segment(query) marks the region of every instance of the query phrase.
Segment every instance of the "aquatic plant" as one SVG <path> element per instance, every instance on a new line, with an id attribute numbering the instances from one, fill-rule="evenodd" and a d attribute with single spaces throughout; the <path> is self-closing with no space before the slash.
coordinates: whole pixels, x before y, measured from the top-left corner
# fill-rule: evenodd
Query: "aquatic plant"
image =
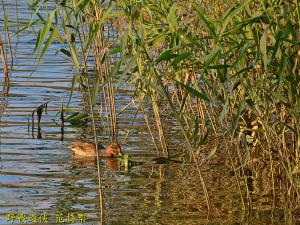
<path id="1" fill-rule="evenodd" d="M 3 71 L 5 79 L 4 82 L 3 87 L 9 87 L 9 83 L 10 73 L 12 71 L 13 65 L 13 57 L 10 40 L 10 34 L 8 24 L 8 19 L 4 5 L 3 0 L 2 1 L 2 9 L 4 16 L 4 25 L 2 33 L 4 34 L 4 41 L 2 40 L 2 36 L 0 33 L 0 53 L 3 67 Z M 9 67 L 10 64 L 10 69 Z"/>
<path id="2" fill-rule="evenodd" d="M 164 124 L 164 114 L 173 117 L 177 124 L 185 141 L 185 150 L 191 158 L 203 187 L 208 208 L 211 209 L 209 193 L 200 167 L 220 151 L 217 146 L 222 145 L 228 157 L 243 201 L 245 192 L 247 203 L 243 202 L 245 208 L 252 205 L 247 172 L 258 173 L 261 168 L 267 168 L 270 175 L 264 178 L 271 180 L 273 196 L 276 200 L 275 183 L 280 174 L 287 186 L 281 189 L 285 193 L 289 190 L 288 200 L 299 203 L 300 195 L 295 178 L 295 172 L 300 163 L 299 155 L 300 147 L 300 85 L 299 64 L 300 16 L 299 1 L 238 1 L 224 8 L 221 2 L 203 1 L 192 1 L 150 0 L 146 1 L 134 0 L 128 1 L 114 0 L 101 2 L 89 0 L 58 1 L 55 6 L 47 6 L 48 1 L 35 1 L 31 7 L 34 13 L 32 20 L 25 28 L 42 25 L 38 33 L 35 51 L 38 60 L 41 60 L 53 41 L 58 41 L 65 46 L 58 51 L 71 60 L 77 73 L 74 77 L 73 87 L 77 82 L 88 95 L 89 112 L 93 115 L 97 94 L 102 89 L 105 97 L 101 108 L 105 109 L 112 138 L 116 138 L 117 128 L 113 82 L 119 80 L 126 81 L 135 87 L 134 103 L 144 115 L 150 133 L 155 145 L 162 155 L 169 158 L 172 153 L 168 147 L 168 131 Z M 149 107 L 151 107 L 155 120 L 156 128 L 149 126 Z M 91 64 L 96 72 L 96 78 L 91 78 L 89 70 Z M 155 141 L 153 129 L 157 130 L 160 146 Z M 47 18 L 38 11 L 48 10 Z M 240 177 L 244 178 L 244 183 L 240 184 Z M 93 126 L 95 129 L 95 120 L 92 115 Z M 210 151 L 205 150 L 214 143 Z M 95 142 L 97 136 L 94 128 Z"/>

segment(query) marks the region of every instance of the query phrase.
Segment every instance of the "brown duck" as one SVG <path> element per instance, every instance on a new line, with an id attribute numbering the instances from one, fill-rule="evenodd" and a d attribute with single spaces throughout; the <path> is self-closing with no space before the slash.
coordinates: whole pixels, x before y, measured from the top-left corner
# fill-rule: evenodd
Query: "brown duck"
<path id="1" fill-rule="evenodd" d="M 94 143 L 90 143 L 79 140 L 76 141 L 74 141 L 71 145 L 67 146 L 76 154 L 74 155 L 87 156 L 97 156 L 97 153 L 96 148 Z M 120 145 L 115 141 L 114 141 L 106 148 L 105 149 L 103 145 L 99 145 L 98 148 L 100 150 L 98 154 L 101 157 L 113 157 L 118 155 L 122 155 L 122 153 Z"/>

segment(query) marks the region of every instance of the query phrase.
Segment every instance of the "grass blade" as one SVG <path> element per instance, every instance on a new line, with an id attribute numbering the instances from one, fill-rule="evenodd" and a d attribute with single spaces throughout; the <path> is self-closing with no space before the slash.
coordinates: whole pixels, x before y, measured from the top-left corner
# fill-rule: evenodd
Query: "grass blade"
<path id="1" fill-rule="evenodd" d="M 242 110 L 243 110 L 244 102 L 242 99 L 239 103 L 237 111 L 237 115 L 234 122 L 231 133 L 232 136 L 235 136 L 235 132 L 239 123 L 240 118 Z"/>
<path id="2" fill-rule="evenodd" d="M 40 62 L 49 48 L 52 42 L 56 36 L 58 31 L 58 26 L 56 26 L 54 30 L 53 30 L 46 43 L 39 58 L 38 63 L 40 63 Z"/>
<path id="3" fill-rule="evenodd" d="M 36 52 L 44 42 L 49 32 L 55 13 L 56 10 L 55 10 L 51 12 L 46 22 L 40 32 L 40 35 L 38 36 L 36 48 L 34 51 L 35 54 Z"/>

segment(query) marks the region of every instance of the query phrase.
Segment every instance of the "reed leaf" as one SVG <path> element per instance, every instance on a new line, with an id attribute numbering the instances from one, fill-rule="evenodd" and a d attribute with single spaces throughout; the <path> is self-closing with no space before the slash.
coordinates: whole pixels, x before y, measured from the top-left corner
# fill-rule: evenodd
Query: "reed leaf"
<path id="1" fill-rule="evenodd" d="M 90 0 L 81 0 L 76 4 L 76 8 L 77 6 L 80 10 L 84 10 L 84 8 L 92 1 Z"/>
<path id="2" fill-rule="evenodd" d="M 201 10 L 200 6 L 194 3 L 193 6 L 194 10 L 195 9 L 200 20 L 202 20 L 206 26 L 206 27 L 209 31 L 213 38 L 215 43 L 219 42 L 218 41 L 218 38 L 216 34 L 216 29 L 212 23 L 208 21 L 210 20 L 206 19 L 210 17 L 209 16 L 204 14 L 205 13 Z"/>
<path id="3" fill-rule="evenodd" d="M 221 50 L 221 46 L 218 46 L 213 50 L 205 57 L 204 62 L 204 70 L 206 70 L 215 59 L 220 52 Z"/>
<path id="4" fill-rule="evenodd" d="M 242 9 L 251 1 L 249 0 L 248 0 L 243 3 L 244 4 L 234 5 L 230 8 L 227 11 L 223 17 L 221 22 L 221 26 L 219 28 L 218 34 L 219 38 L 221 38 L 223 34 L 223 33 L 227 27 L 227 25 L 231 22 L 232 22 L 233 17 Z"/>
<path id="5" fill-rule="evenodd" d="M 173 33 L 176 31 L 177 23 L 177 19 L 176 12 L 177 8 L 175 4 L 173 4 L 170 9 L 169 13 L 167 17 L 167 19 L 169 26 L 170 32 Z"/>
<path id="6" fill-rule="evenodd" d="M 206 95 L 203 93 L 202 93 L 195 89 L 176 80 L 175 80 L 177 83 L 178 84 L 181 86 L 193 96 L 198 98 L 207 102 L 211 102 L 210 98 Z"/>
<path id="7" fill-rule="evenodd" d="M 50 29 L 51 25 L 52 25 L 52 21 L 54 17 L 56 10 L 55 10 L 50 13 L 48 18 L 45 24 L 44 23 L 44 27 L 41 29 L 37 38 L 37 44 L 34 50 L 34 53 L 36 53 L 36 52 L 44 42 L 45 41 Z"/>
<path id="8" fill-rule="evenodd" d="M 173 50 L 168 50 L 164 52 L 156 59 L 156 64 L 157 64 L 163 61 L 167 61 L 172 59 L 177 56 L 178 56 L 178 54 L 173 52 Z"/>
<path id="9" fill-rule="evenodd" d="M 176 67 L 177 67 L 180 62 L 189 58 L 192 56 L 192 52 L 186 52 L 184 53 L 183 53 L 175 57 L 174 58 L 172 62 L 171 62 L 169 66 Z"/>
<path id="10" fill-rule="evenodd" d="M 44 47 L 40 56 L 38 60 L 38 63 L 40 63 L 40 62 L 49 48 L 52 42 L 57 35 L 59 27 L 58 29 L 58 27 L 57 25 L 51 33 Z"/>
<path id="11" fill-rule="evenodd" d="M 235 118 L 231 131 L 231 135 L 234 136 L 235 136 L 235 133 L 238 126 L 241 115 L 244 105 L 244 100 L 240 100 L 238 105 L 236 118 Z"/>
<path id="12" fill-rule="evenodd" d="M 91 30 L 90 31 L 88 37 L 85 42 L 84 47 L 84 49 L 87 49 L 90 45 L 94 39 L 96 35 L 102 28 L 104 20 L 111 17 L 111 12 L 113 9 L 113 7 L 112 6 L 108 8 L 101 17 L 101 19 L 94 24 L 93 25 L 94 28 Z"/>
<path id="13" fill-rule="evenodd" d="M 270 25 L 267 25 L 264 30 L 263 34 L 260 40 L 260 50 L 262 54 L 262 58 L 264 66 L 264 70 L 267 71 L 268 62 L 267 49 L 267 41 L 268 31 L 270 27 Z"/>

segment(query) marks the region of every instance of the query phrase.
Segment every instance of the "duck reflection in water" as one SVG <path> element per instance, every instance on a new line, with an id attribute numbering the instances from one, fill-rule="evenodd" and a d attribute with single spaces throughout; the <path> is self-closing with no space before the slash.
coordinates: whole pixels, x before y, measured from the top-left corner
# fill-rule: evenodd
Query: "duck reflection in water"
<path id="1" fill-rule="evenodd" d="M 94 143 L 84 142 L 80 140 L 76 140 L 72 144 L 68 146 L 74 153 L 73 157 L 73 161 L 76 165 L 83 166 L 93 166 L 97 165 L 97 151 Z M 119 161 L 113 157 L 123 155 L 120 145 L 115 141 L 114 141 L 106 148 L 105 149 L 103 145 L 98 145 L 98 150 L 99 148 L 98 154 L 101 159 L 105 159 L 106 165 L 109 170 L 113 170 L 114 171 L 119 170 Z"/>

